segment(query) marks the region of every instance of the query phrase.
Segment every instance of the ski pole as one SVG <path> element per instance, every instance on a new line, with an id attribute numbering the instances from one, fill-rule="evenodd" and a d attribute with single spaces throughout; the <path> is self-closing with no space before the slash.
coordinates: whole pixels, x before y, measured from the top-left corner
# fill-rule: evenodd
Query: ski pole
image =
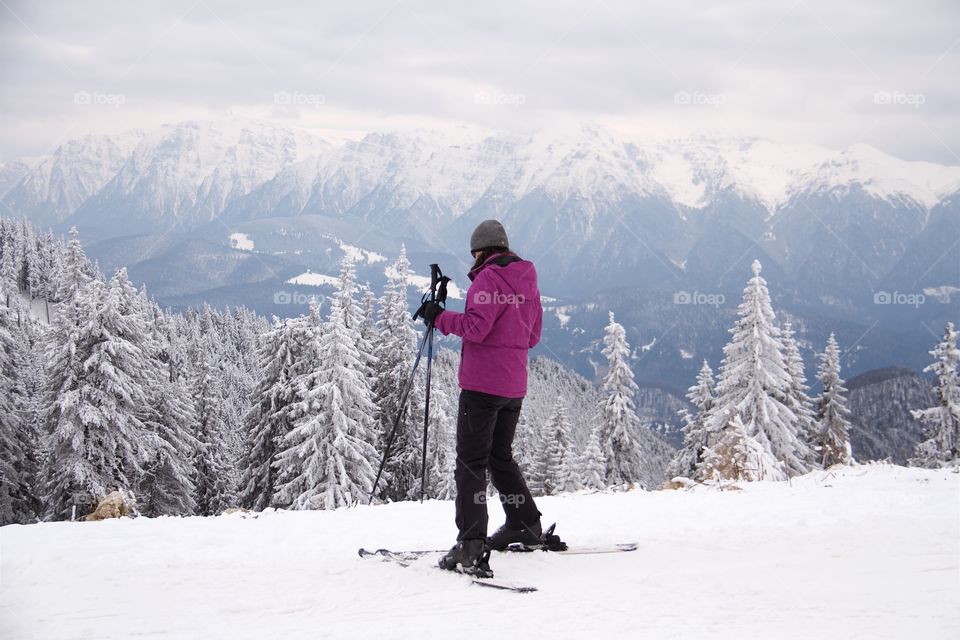
<path id="1" fill-rule="evenodd" d="M 430 401 L 433 346 L 433 320 L 430 321 L 428 333 L 429 339 L 427 349 L 427 358 L 424 419 L 421 468 L 421 490 L 420 501 L 423 502 L 426 490 L 426 466 L 428 443 Z M 437 264 L 431 264 L 430 301 L 437 302 L 437 287 L 443 277 Z"/>
<path id="2" fill-rule="evenodd" d="M 400 397 L 397 414 L 388 437 L 383 456 L 369 498 L 369 504 L 373 501 L 379 481 L 382 475 L 398 429 L 406 410 L 407 402 L 424 349 L 429 345 L 428 360 L 427 387 L 425 397 L 425 410 L 423 456 L 421 472 L 421 502 L 425 491 L 425 473 L 427 434 L 429 415 L 429 399 L 430 377 L 434 326 L 432 321 L 427 323 L 427 327 L 422 338 L 412 367 Z M 450 279 L 443 275 L 436 263 L 430 265 L 431 269 L 431 281 L 430 290 L 421 297 L 421 307 L 413 316 L 414 320 L 420 316 L 423 305 L 429 300 L 444 305 L 447 297 L 447 285 Z"/>
<path id="3" fill-rule="evenodd" d="M 432 333 L 432 326 L 428 326 L 427 330 L 422 338 L 413 364 L 409 375 L 401 393 L 396 416 L 389 434 L 382 459 L 378 469 L 374 484 L 370 492 L 368 504 L 371 504 L 375 496 L 376 490 L 395 438 L 397 430 L 404 414 L 406 409 L 407 400 L 413 384 L 415 374 L 421 359 L 424 348 L 427 343 L 428 334 Z"/>

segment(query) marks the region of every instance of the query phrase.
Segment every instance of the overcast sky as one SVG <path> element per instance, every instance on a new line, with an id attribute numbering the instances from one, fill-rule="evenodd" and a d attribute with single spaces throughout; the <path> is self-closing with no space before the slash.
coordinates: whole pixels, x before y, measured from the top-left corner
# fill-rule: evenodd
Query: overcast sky
<path id="1" fill-rule="evenodd" d="M 960 1 L 826 0 L 734 2 L 718 0 L 647 3 L 612 0 L 459 3 L 404 0 L 287 3 L 274 0 L 256 3 L 225 1 L 104 2 L 0 0 L 0 160 L 48 153 L 58 142 L 90 132 L 110 132 L 188 119 L 219 118 L 232 113 L 352 138 L 365 131 L 465 123 L 520 132 L 556 122 L 591 120 L 625 133 L 654 137 L 705 133 L 758 136 L 781 142 L 813 142 L 838 149 L 862 141 L 904 158 L 960 165 Z"/>

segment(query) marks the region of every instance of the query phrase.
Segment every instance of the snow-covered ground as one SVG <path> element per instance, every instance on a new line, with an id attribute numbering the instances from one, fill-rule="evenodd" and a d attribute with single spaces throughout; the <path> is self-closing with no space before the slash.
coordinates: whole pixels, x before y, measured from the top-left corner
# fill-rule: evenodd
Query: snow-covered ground
<path id="1" fill-rule="evenodd" d="M 245 251 L 253 251 L 255 248 L 255 244 L 250 238 L 248 234 L 238 232 L 230 234 L 229 238 L 232 248 Z"/>
<path id="2" fill-rule="evenodd" d="M 335 287 L 339 285 L 339 278 L 335 276 L 331 276 L 312 272 L 309 269 L 307 272 L 291 278 L 286 281 L 288 284 L 292 284 L 310 286 L 320 286 L 327 285 Z"/>
<path id="3" fill-rule="evenodd" d="M 600 556 L 561 556 L 542 553 L 495 555 L 491 563 L 498 577 L 538 585 L 537 594 L 515 594 L 474 587 L 462 578 L 430 568 L 431 559 L 408 568 L 356 557 L 357 547 L 428 548 L 448 546 L 454 535 L 452 506 L 449 502 L 407 503 L 324 512 L 277 512 L 209 518 L 173 518 L 10 526 L 1 529 L 0 638 L 419 638 L 871 638 L 960 638 L 960 474 L 879 465 L 815 473 L 788 482 L 745 485 L 742 491 L 695 490 L 571 495 L 540 500 L 545 520 L 559 522 L 558 530 L 572 545 L 616 541 L 639 541 L 638 552 Z"/>

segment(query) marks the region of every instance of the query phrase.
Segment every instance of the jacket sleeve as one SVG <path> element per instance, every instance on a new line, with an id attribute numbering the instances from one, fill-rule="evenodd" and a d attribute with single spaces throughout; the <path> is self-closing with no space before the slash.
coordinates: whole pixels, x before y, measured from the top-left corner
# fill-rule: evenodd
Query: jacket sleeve
<path id="1" fill-rule="evenodd" d="M 490 332 L 499 314 L 501 305 L 495 303 L 496 297 L 496 291 L 491 282 L 489 276 L 481 272 L 471 285 L 467 293 L 467 298 L 464 312 L 446 311 L 437 316 L 434 326 L 446 335 L 451 333 L 471 342 L 482 342 Z"/>
<path id="2" fill-rule="evenodd" d="M 531 328 L 529 348 L 533 348 L 540 342 L 542 329 L 542 323 L 543 315 L 542 306 L 538 292 L 534 302 L 535 302 L 535 314 Z"/>

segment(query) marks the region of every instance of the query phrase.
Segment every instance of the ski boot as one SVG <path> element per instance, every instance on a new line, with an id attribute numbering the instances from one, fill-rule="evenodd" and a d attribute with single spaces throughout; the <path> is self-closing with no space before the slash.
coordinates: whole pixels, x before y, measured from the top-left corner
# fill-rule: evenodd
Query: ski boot
<path id="1" fill-rule="evenodd" d="M 486 540 L 491 549 L 499 551 L 505 550 L 512 544 L 517 544 L 527 547 L 536 547 L 542 544 L 541 538 L 542 534 L 541 523 L 538 521 L 531 526 L 518 529 L 511 528 L 507 523 L 503 525 Z"/>
<path id="2" fill-rule="evenodd" d="M 505 524 L 488 539 L 488 544 L 493 550 L 528 551 L 540 550 L 547 551 L 565 551 L 569 548 L 554 531 L 557 524 L 553 524 L 544 531 L 541 531 L 541 525 L 538 521 L 534 526 L 520 530 L 511 529 Z"/>
<path id="3" fill-rule="evenodd" d="M 458 541 L 438 562 L 440 567 L 447 570 L 458 571 L 480 578 L 493 578 L 493 573 L 489 565 L 490 550 L 484 539 L 467 539 Z"/>

